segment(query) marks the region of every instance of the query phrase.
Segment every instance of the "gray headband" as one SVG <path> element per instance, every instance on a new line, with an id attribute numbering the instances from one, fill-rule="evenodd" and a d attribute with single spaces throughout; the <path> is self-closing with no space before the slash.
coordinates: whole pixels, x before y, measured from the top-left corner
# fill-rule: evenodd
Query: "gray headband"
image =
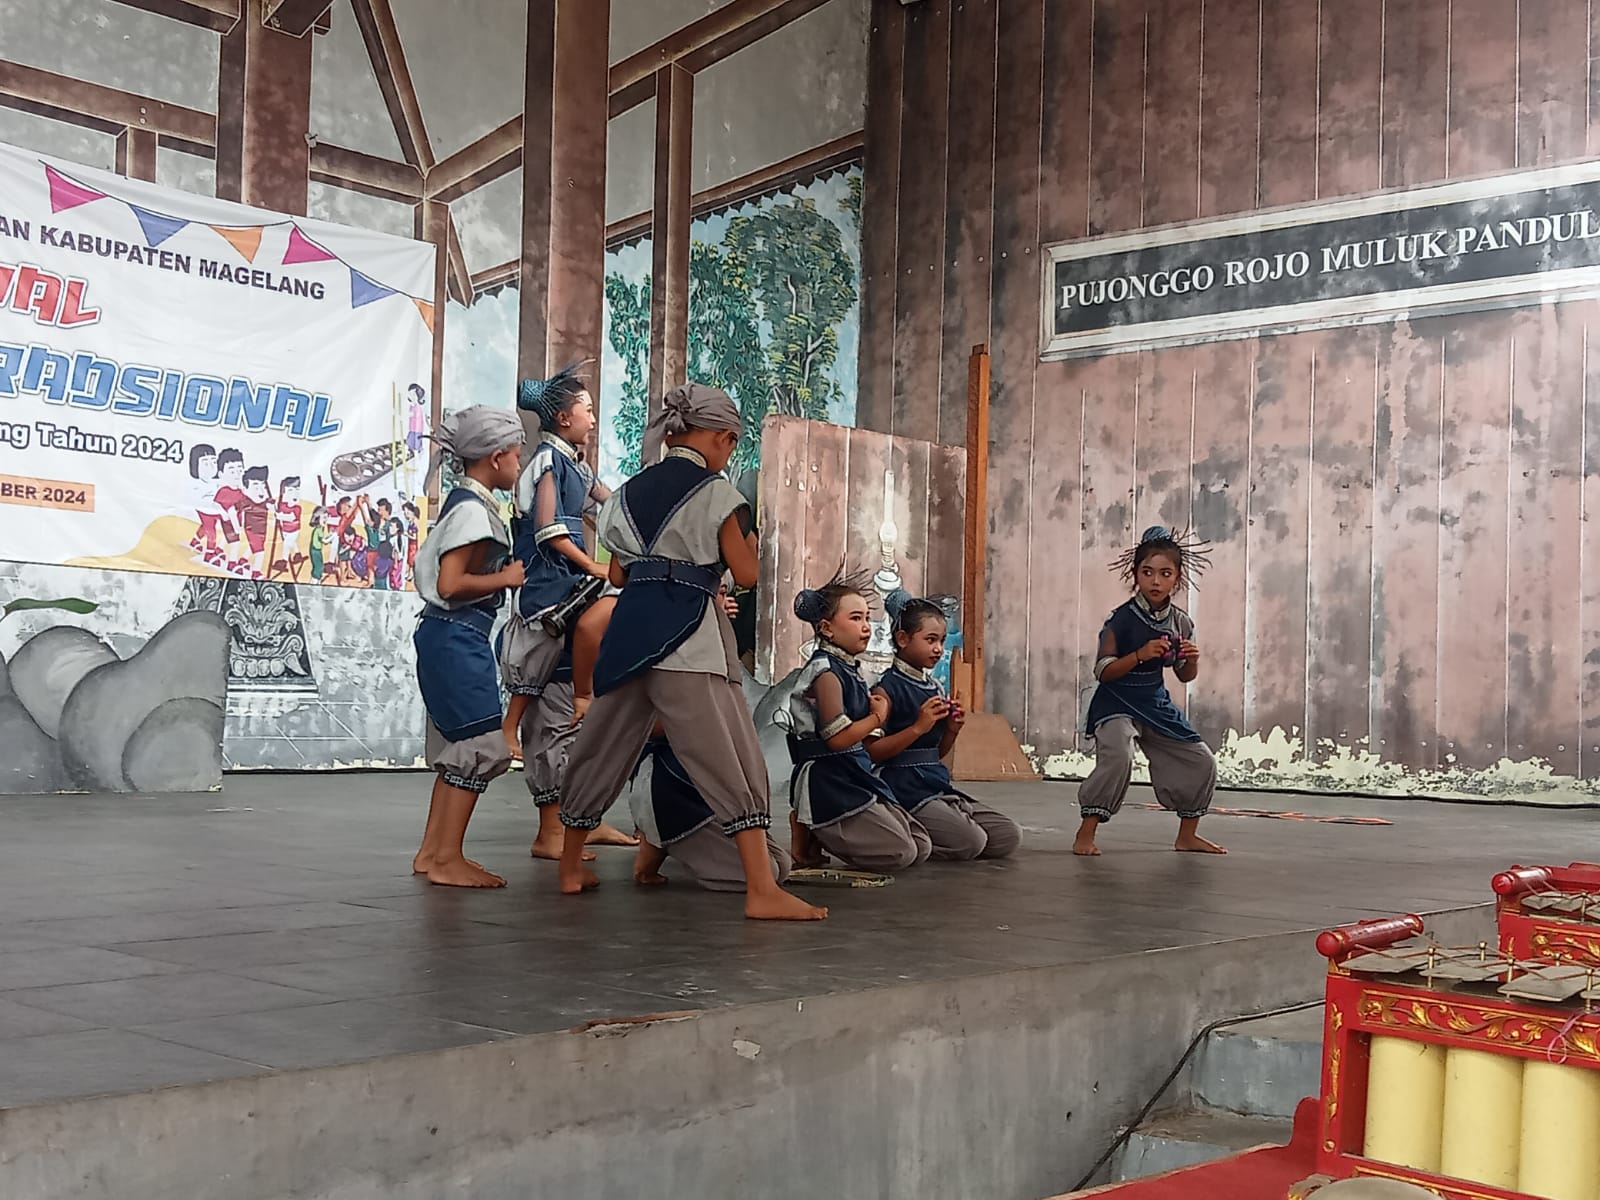
<path id="1" fill-rule="evenodd" d="M 663 396 L 659 410 L 652 418 L 645 432 L 641 462 L 647 468 L 660 460 L 665 437 L 698 429 L 743 432 L 743 419 L 737 407 L 724 390 L 703 384 L 690 382 L 671 390 Z"/>
<path id="2" fill-rule="evenodd" d="M 498 452 L 522 446 L 525 440 L 524 428 L 516 411 L 484 405 L 475 405 L 464 410 L 443 415 L 433 439 L 444 452 L 463 464 L 489 457 Z"/>

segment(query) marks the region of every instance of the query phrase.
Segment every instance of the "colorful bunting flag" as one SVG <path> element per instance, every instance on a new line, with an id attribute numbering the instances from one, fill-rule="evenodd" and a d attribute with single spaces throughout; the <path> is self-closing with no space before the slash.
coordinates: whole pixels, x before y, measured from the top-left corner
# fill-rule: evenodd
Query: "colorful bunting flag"
<path id="1" fill-rule="evenodd" d="M 54 169 L 46 165 L 44 169 L 48 180 L 52 213 L 57 213 L 105 197 L 106 193 L 100 192 L 72 181 Z"/>
<path id="2" fill-rule="evenodd" d="M 261 243 L 264 227 L 226 227 L 212 225 L 213 231 L 230 243 L 239 254 L 248 262 L 253 262 Z"/>
<path id="3" fill-rule="evenodd" d="M 318 245 L 305 236 L 297 226 L 292 225 L 286 250 L 282 261 L 283 265 L 324 261 L 338 261 L 337 256 Z"/>
<path id="4" fill-rule="evenodd" d="M 431 334 L 435 331 L 434 314 L 434 304 L 415 297 L 410 297 L 418 310 Z"/>
<path id="5" fill-rule="evenodd" d="M 190 222 L 150 211 L 131 204 L 129 206 L 139 221 L 148 245 L 153 248 L 158 246 L 173 235 L 187 226 Z"/>
<path id="6" fill-rule="evenodd" d="M 375 282 L 353 267 L 349 267 L 351 279 L 351 308 L 358 308 L 387 296 L 396 294 L 395 290 L 384 286 Z"/>

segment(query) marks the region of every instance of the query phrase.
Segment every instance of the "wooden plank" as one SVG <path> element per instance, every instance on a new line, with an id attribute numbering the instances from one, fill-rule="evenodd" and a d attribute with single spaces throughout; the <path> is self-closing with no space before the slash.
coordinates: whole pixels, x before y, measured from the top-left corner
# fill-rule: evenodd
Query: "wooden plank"
<path id="1" fill-rule="evenodd" d="M 901 145 L 901 105 L 904 76 L 905 11 L 900 5 L 873 4 L 870 33 L 863 198 L 861 336 L 858 371 L 857 426 L 885 431 L 892 427 L 894 407 L 894 334 L 898 273 L 895 260 L 897 239 Z"/>
<path id="2" fill-rule="evenodd" d="M 1042 107 L 1041 166 L 1049 172 L 1050 185 L 1040 190 L 1041 239 L 1045 244 L 1081 238 L 1088 235 L 1090 179 L 1091 89 L 1091 63 L 1094 45 L 1096 5 L 1076 3 L 1045 5 L 1044 72 L 1050 101 Z"/>
<path id="3" fill-rule="evenodd" d="M 1256 200 L 1257 144 L 1261 81 L 1259 73 L 1246 65 L 1260 61 L 1261 7 L 1235 3 L 1206 6 L 1203 32 L 1199 166 L 1199 212 L 1203 217 L 1252 209 Z"/>
<path id="4" fill-rule="evenodd" d="M 1456 178 L 1512 169 L 1516 163 L 1517 148 L 1516 59 L 1518 0 L 1450 0 L 1449 123 L 1446 168 L 1449 177 Z"/>
<path id="5" fill-rule="evenodd" d="M 806 422 L 804 514 L 803 551 L 795 560 L 793 588 L 777 599 L 786 619 L 781 645 L 793 665 L 801 665 L 800 648 L 813 637 L 813 631 L 792 615 L 793 598 L 802 587 L 821 587 L 833 574 L 848 550 L 851 505 L 859 499 L 846 490 L 842 496 L 837 482 L 846 479 L 855 434 L 846 427 L 816 422 Z M 881 482 L 876 494 L 881 495 Z"/>
<path id="6" fill-rule="evenodd" d="M 1041 121 L 1044 92 L 1042 79 L 1044 0 L 1000 0 L 998 44 L 1005 47 L 1005 59 L 997 81 L 994 209 L 992 325 L 997 335 L 991 348 L 991 430 L 985 540 L 984 688 L 986 709 L 1005 715 L 1015 727 L 1026 727 L 1028 652 L 1031 612 L 1025 580 L 1031 559 L 1029 513 L 1040 296 L 1039 268 L 1032 253 L 1039 243 Z"/>
<path id="7" fill-rule="evenodd" d="M 687 381 L 689 286 L 692 174 L 692 132 L 694 101 L 694 77 L 677 64 L 662 68 L 657 80 L 656 127 L 654 163 L 654 220 L 652 232 L 652 283 L 650 303 L 649 395 L 652 417 L 658 409 L 662 395 Z"/>
<path id="8" fill-rule="evenodd" d="M 892 466 L 892 437 L 873 431 L 851 430 L 848 439 L 848 459 L 845 465 L 846 495 L 843 556 L 847 572 L 875 573 L 879 569 L 882 554 L 880 532 L 885 516 L 885 479 Z M 826 555 L 812 553 L 808 557 L 807 586 L 824 584 L 839 565 L 840 554 L 829 551 Z M 873 601 L 875 615 L 880 610 L 882 596 Z"/>
<path id="9" fill-rule="evenodd" d="M 430 429 L 437 429 L 443 414 L 444 366 L 444 338 L 448 291 L 448 244 L 451 225 L 448 206 L 440 202 L 424 202 L 418 206 L 419 234 L 434 244 L 435 250 L 435 266 L 432 296 L 434 322 L 431 355 L 430 382 Z M 440 496 L 442 456 L 435 455 L 426 480 L 431 513 L 435 512 Z"/>
<path id="10" fill-rule="evenodd" d="M 1202 6 L 1189 0 L 1148 0 L 1147 67 L 1143 101 L 1144 165 L 1142 184 L 1143 224 L 1152 225 L 1193 219 L 1199 212 L 1199 156 L 1202 49 Z"/>
<path id="11" fill-rule="evenodd" d="M 1020 733 L 1025 743 L 1057 750 L 1074 745 L 1080 717 L 1078 702 L 1083 641 L 1079 629 L 1082 510 L 1079 471 L 1085 409 L 1126 403 L 1126 396 L 1108 396 L 1101 385 L 1118 374 L 1119 364 L 1110 358 L 1084 362 L 1045 362 L 1038 367 L 1032 445 L 1034 468 L 1030 481 L 1028 518 L 1031 542 L 1050 551 L 1032 556 L 1027 583 L 1031 605 L 1041 618 L 1029 624 L 1026 723 Z"/>
<path id="12" fill-rule="evenodd" d="M 1262 339 L 1258 352 L 1252 406 L 1246 644 L 1245 731 L 1268 734 L 1277 729 L 1301 737 L 1305 729 L 1307 647 L 1307 612 L 1310 428 L 1314 339 L 1302 335 Z"/>
<path id="13" fill-rule="evenodd" d="M 1516 336 L 1511 383 L 1511 416 L 1508 481 L 1507 756 L 1516 761 L 1543 759 L 1559 775 L 1576 776 L 1579 768 L 1578 743 L 1581 736 L 1581 582 L 1567 577 L 1581 559 L 1584 332 L 1593 302 L 1549 304 L 1529 311 Z"/>
<path id="14" fill-rule="evenodd" d="M 411 165 L 320 142 L 310 150 L 309 169 L 311 179 L 353 191 L 399 202 L 412 203 L 422 198 L 424 177 Z"/>
<path id="15" fill-rule="evenodd" d="M 1228 733 L 1244 731 L 1247 586 L 1247 512 L 1250 477 L 1250 447 L 1240 432 L 1250 427 L 1257 341 L 1241 340 L 1205 346 L 1198 355 L 1191 476 L 1194 490 L 1191 506 L 1194 533 L 1210 543 L 1211 566 L 1201 581 L 1190 589 L 1188 600 L 1202 654 L 1201 672 L 1189 689 L 1189 718 L 1212 745 L 1220 745 Z"/>
<path id="16" fill-rule="evenodd" d="M 1091 236 L 1135 228 L 1141 224 L 1142 177 L 1144 166 L 1144 103 L 1146 82 L 1145 61 L 1147 22 L 1145 0 L 1132 1 L 1096 7 L 1092 69 L 1091 156 L 1089 167 L 1088 226 Z"/>
<path id="17" fill-rule="evenodd" d="M 797 664 L 799 645 L 792 627 L 792 601 L 797 591 L 806 584 L 799 578 L 805 549 L 806 509 L 809 463 L 807 457 L 807 424 L 799 419 L 773 415 L 764 420 L 762 436 L 763 462 L 758 481 L 760 582 L 758 586 L 757 653 L 758 674 L 773 684 Z"/>
<path id="18" fill-rule="evenodd" d="M 1319 0 L 1278 0 L 1261 6 L 1261 105 L 1257 175 L 1258 205 L 1265 207 L 1305 202 L 1317 197 L 1317 61 L 1319 50 Z"/>
<path id="19" fill-rule="evenodd" d="M 992 235 L 992 202 L 994 171 L 994 98 L 998 9 L 995 0 L 965 0 L 950 16 L 950 76 L 947 117 L 948 139 L 943 268 L 942 355 L 936 429 L 926 435 L 936 442 L 959 445 L 966 437 L 968 361 L 973 345 L 988 343 L 990 336 L 990 272 L 988 257 Z"/>
<path id="20" fill-rule="evenodd" d="M 1387 0 L 1384 16 L 1382 103 L 1383 125 L 1379 186 L 1386 188 L 1413 185 L 1444 179 L 1450 63 L 1449 22 L 1450 7 L 1433 0 Z"/>
<path id="21" fill-rule="evenodd" d="M 1442 763 L 1477 769 L 1494 764 L 1505 751 L 1507 690 L 1506 685 L 1507 482 L 1512 348 L 1518 315 L 1497 313 L 1457 317 L 1445 337 L 1440 506 L 1440 612 L 1438 634 L 1438 704 Z"/>
<path id="22" fill-rule="evenodd" d="M 1317 121 L 1317 165 L 1319 198 L 1373 191 L 1379 186 L 1382 133 L 1381 113 L 1384 15 L 1386 0 L 1343 0 L 1336 4 L 1322 4 L 1319 58 L 1319 107 Z"/>
<path id="23" fill-rule="evenodd" d="M 306 213 L 311 151 L 306 135 L 310 127 L 312 41 L 272 30 L 259 23 L 260 0 L 251 0 L 243 20 L 221 39 L 219 54 L 218 111 L 216 122 L 216 196 L 293 215 Z"/>
<path id="24" fill-rule="evenodd" d="M 1306 747 L 1321 753 L 1327 745 L 1347 749 L 1364 747 L 1370 732 L 1369 694 L 1372 629 L 1372 549 L 1375 413 L 1378 392 L 1377 333 L 1373 327 L 1332 331 L 1317 336 L 1310 484 Z"/>
<path id="25" fill-rule="evenodd" d="M 934 445 L 930 451 L 928 517 L 928 556 L 925 588 L 930 595 L 962 596 L 963 549 L 965 518 L 965 494 L 968 452 L 961 446 Z"/>
<path id="26" fill-rule="evenodd" d="M 785 6 L 788 0 L 729 0 L 706 16 L 683 27 L 657 42 L 638 51 L 609 68 L 609 91 L 619 91 L 640 80 L 654 76 L 656 71 L 737 32 L 745 26 Z"/>
<path id="27" fill-rule="evenodd" d="M 1530 168 L 1568 161 L 1584 156 L 1587 131 L 1590 5 L 1583 3 L 1521 4 L 1518 11 L 1516 159 L 1518 168 Z"/>
<path id="28" fill-rule="evenodd" d="M 1600 316 L 1589 306 L 1585 313 L 1583 386 L 1580 398 L 1582 406 L 1582 469 L 1579 568 L 1580 586 L 1581 720 L 1580 775 L 1586 779 L 1600 778 Z"/>
<path id="29" fill-rule="evenodd" d="M 812 12 L 829 0 L 783 0 L 777 6 L 684 55 L 680 61 L 693 73 L 699 73 L 732 56 Z"/>
<path id="30" fill-rule="evenodd" d="M 265 0 L 263 7 L 263 20 L 269 28 L 296 37 L 303 37 L 319 27 L 326 29 L 333 0 Z"/>
<path id="31" fill-rule="evenodd" d="M 966 444 L 965 509 L 963 521 L 963 572 L 961 585 L 964 659 L 970 664 L 980 664 L 983 657 L 986 615 L 989 464 L 992 451 L 991 422 L 993 388 L 991 352 L 986 345 L 974 346 L 968 364 Z M 981 676 L 976 680 L 975 691 L 981 693 L 983 686 Z M 976 705 L 981 700 L 977 695 L 968 697 Z"/>
<path id="32" fill-rule="evenodd" d="M 890 431 L 902 437 L 935 438 L 938 430 L 941 363 L 940 340 L 943 323 L 943 264 L 949 85 L 950 4 L 943 2 L 918 4 L 907 11 L 901 127 L 915 129 L 915 135 L 901 140 L 900 178 L 905 184 L 900 193 L 896 257 L 898 269 L 894 323 L 894 395 Z"/>
<path id="33" fill-rule="evenodd" d="M 1449 318 L 1425 322 L 1378 326 L 1378 402 L 1374 434 L 1375 480 L 1372 579 L 1372 614 L 1369 751 L 1384 760 L 1418 768 L 1434 768 L 1439 762 L 1437 725 L 1440 583 L 1439 471 L 1443 389 L 1444 338 Z"/>
<path id="34" fill-rule="evenodd" d="M 428 198 L 453 201 L 521 166 L 524 140 L 523 117 L 518 115 L 434 165 L 426 174 L 426 193 Z M 536 52 L 536 64 L 549 70 L 547 61 Z M 551 47 L 544 45 L 542 52 L 547 54 Z"/>
<path id="35" fill-rule="evenodd" d="M 898 533 L 896 558 L 904 589 L 914 596 L 925 596 L 927 591 L 929 462 L 932 443 L 919 438 L 894 438 L 891 447 L 891 466 L 895 475 L 894 507 L 893 514 Z"/>

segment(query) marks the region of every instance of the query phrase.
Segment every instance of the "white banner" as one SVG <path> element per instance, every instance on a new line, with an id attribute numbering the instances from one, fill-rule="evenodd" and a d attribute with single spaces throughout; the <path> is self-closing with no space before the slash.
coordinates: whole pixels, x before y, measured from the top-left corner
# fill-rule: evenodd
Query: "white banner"
<path id="1" fill-rule="evenodd" d="M 423 530 L 432 335 L 433 246 L 157 187 L 0 144 L 0 559 L 190 574 L 222 574 L 383 588 L 409 587 L 408 561 Z"/>

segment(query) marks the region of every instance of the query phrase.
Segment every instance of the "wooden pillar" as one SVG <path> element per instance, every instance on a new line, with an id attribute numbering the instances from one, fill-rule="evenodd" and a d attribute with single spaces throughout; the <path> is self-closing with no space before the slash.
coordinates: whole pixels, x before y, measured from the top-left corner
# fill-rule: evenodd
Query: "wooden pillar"
<path id="1" fill-rule="evenodd" d="M 608 105 L 610 0 L 529 0 L 528 13 L 523 140 L 523 204 L 518 371 L 522 377 L 545 377 L 571 361 L 598 360 L 601 352 L 605 235 L 606 147 Z M 536 425 L 528 413 L 531 434 Z"/>
<path id="2" fill-rule="evenodd" d="M 158 135 L 153 131 L 129 126 L 123 129 L 117 136 L 115 144 L 115 171 L 128 178 L 154 182 L 156 178 Z"/>
<path id="3" fill-rule="evenodd" d="M 986 601 L 986 563 L 987 487 L 989 440 L 990 356 L 987 344 L 973 347 L 968 372 L 966 444 L 967 449 L 966 502 L 963 567 L 962 618 L 963 657 L 973 670 L 968 703 L 973 711 L 984 711 L 984 621 Z"/>
<path id="4" fill-rule="evenodd" d="M 663 394 L 687 380 L 689 275 L 692 174 L 693 75 L 678 64 L 669 64 L 656 73 L 656 126 L 652 228 L 653 269 L 652 273 L 649 389 L 652 412 Z"/>
<path id="5" fill-rule="evenodd" d="M 312 41 L 269 28 L 264 22 L 264 0 L 245 0 L 239 22 L 221 38 L 216 153 L 216 196 L 295 215 L 304 215 L 307 207 L 310 151 L 309 142 Z"/>
<path id="6" fill-rule="evenodd" d="M 438 201 L 424 201 L 415 208 L 415 237 L 431 242 L 435 248 L 435 266 L 432 294 L 434 316 L 430 384 L 430 428 L 437 429 L 442 416 L 443 362 L 448 291 L 450 239 L 453 229 L 448 204 Z M 440 458 L 435 450 L 430 453 L 430 463 L 425 482 L 430 514 L 436 511 L 440 493 Z"/>

